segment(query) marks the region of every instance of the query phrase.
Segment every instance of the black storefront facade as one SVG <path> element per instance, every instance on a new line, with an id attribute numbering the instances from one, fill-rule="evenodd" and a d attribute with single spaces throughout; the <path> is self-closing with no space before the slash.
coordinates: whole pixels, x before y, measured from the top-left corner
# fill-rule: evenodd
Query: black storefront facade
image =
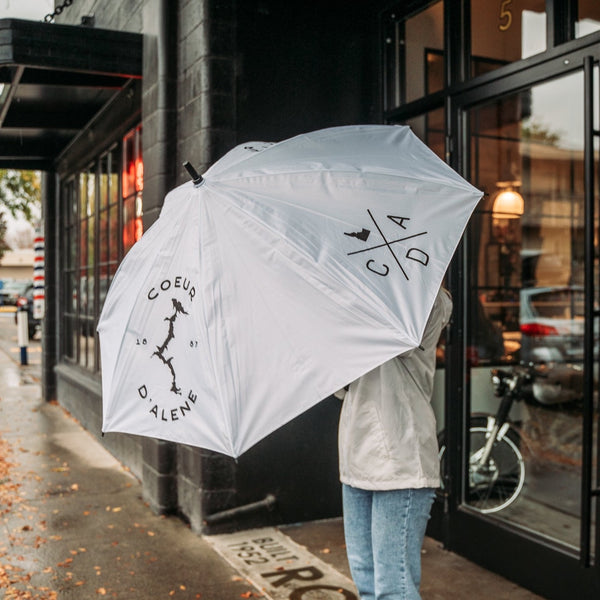
<path id="1" fill-rule="evenodd" d="M 43 170 L 47 313 L 43 326 L 43 388 L 47 400 L 55 398 L 95 435 L 100 436 L 101 406 L 100 364 L 95 326 L 110 280 L 125 253 L 157 217 L 166 191 L 189 178 L 181 164 L 188 159 L 201 172 L 235 144 L 250 140 L 276 141 L 303 131 L 357 122 L 408 124 L 437 153 L 485 193 L 447 275 L 455 306 L 453 321 L 442 343 L 433 404 L 444 440 L 444 484 L 434 508 L 429 532 L 449 548 L 549 598 L 597 598 L 600 594 L 598 470 L 597 323 L 600 173 L 600 6 L 593 0 L 442 0 L 431 2 L 279 2 L 268 0 L 74 2 L 48 23 L 1 21 L 0 166 Z M 186 446 L 116 434 L 106 435 L 101 441 L 143 481 L 144 497 L 156 512 L 180 513 L 198 531 L 208 532 L 340 515 L 336 441 L 339 402 L 330 398 L 259 444 L 236 462 L 228 458 Z M 489 511 L 471 494 L 474 485 L 469 456 L 479 416 L 495 412 L 498 402 L 489 383 L 492 368 L 510 368 L 522 359 L 546 364 L 547 378 L 510 412 L 519 436 L 514 445 L 525 477 L 515 500 Z M 501 206 L 507 191 L 514 204 Z"/>

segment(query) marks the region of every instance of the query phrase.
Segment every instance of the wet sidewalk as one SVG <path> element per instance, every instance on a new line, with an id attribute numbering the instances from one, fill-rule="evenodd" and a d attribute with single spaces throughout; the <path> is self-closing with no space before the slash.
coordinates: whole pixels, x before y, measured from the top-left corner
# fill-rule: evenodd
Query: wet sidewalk
<path id="1" fill-rule="evenodd" d="M 41 401 L 38 365 L 20 366 L 6 349 L 0 347 L 0 588 L 6 600 L 85 600 L 105 597 L 132 600 L 184 599 L 229 600 L 240 598 L 300 598 L 304 600 L 350 598 L 353 591 L 345 556 L 341 519 L 305 523 L 246 533 L 247 539 L 260 539 L 274 557 L 274 548 L 296 549 L 301 566 L 297 579 L 305 591 L 294 595 L 293 582 L 286 581 L 287 559 L 277 568 L 252 572 L 243 568 L 221 547 L 230 547 L 237 556 L 240 548 L 223 536 L 203 537 L 194 534 L 180 518 L 155 516 L 143 501 L 140 483 L 59 406 Z M 423 556 L 423 600 L 483 599 L 534 600 L 537 596 L 442 549 L 438 543 L 427 538 Z M 317 574 L 328 570 L 336 583 L 317 592 Z"/>

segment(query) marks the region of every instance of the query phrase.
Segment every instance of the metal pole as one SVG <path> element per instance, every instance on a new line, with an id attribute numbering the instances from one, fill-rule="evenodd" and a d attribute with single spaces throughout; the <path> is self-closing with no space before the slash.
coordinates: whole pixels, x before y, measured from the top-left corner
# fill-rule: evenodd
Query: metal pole
<path id="1" fill-rule="evenodd" d="M 17 312 L 17 329 L 18 344 L 20 347 L 20 353 L 21 365 L 28 365 L 28 356 L 27 352 L 28 346 L 28 314 L 26 310 L 19 309 Z"/>
<path id="2" fill-rule="evenodd" d="M 583 415 L 582 450 L 581 501 L 580 544 L 580 564 L 584 567 L 591 567 L 591 509 L 593 492 L 592 487 L 592 462 L 594 398 L 593 365 L 594 335 L 593 326 L 595 317 L 594 304 L 594 229 L 595 225 L 594 166 L 593 139 L 595 134 L 593 124 L 593 57 L 587 56 L 584 60 L 584 173 L 585 183 L 584 226 L 584 269 L 585 291 L 584 366 Z"/>

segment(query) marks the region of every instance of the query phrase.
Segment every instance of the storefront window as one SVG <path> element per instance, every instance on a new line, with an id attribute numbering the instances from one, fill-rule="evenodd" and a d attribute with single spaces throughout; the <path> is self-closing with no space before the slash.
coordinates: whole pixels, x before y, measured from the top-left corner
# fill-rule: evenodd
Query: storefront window
<path id="1" fill-rule="evenodd" d="M 575 26 L 575 36 L 578 38 L 600 30 L 600 2 L 597 0 L 578 0 L 578 17 Z"/>
<path id="2" fill-rule="evenodd" d="M 62 322 L 64 330 L 62 355 L 68 361 L 93 371 L 99 371 L 100 365 L 96 329 L 97 322 L 112 279 L 123 256 L 141 236 L 142 195 L 143 187 L 143 165 L 141 155 L 141 128 L 137 127 L 126 135 L 123 142 L 102 155 L 87 168 L 64 182 L 61 191 L 62 212 L 65 222 L 63 243 L 62 286 L 65 299 Z"/>
<path id="3" fill-rule="evenodd" d="M 514 62 L 545 51 L 547 46 L 546 35 L 546 15 L 545 0 L 475 0 L 471 0 L 471 77 L 475 77 L 509 63 Z"/>
<path id="4" fill-rule="evenodd" d="M 62 246 L 63 266 L 61 270 L 62 278 L 61 284 L 64 291 L 64 300 L 63 323 L 64 333 L 62 337 L 63 353 L 66 358 L 74 363 L 77 359 L 77 337 L 76 333 L 77 325 L 77 306 L 78 296 L 75 283 L 76 279 L 77 251 L 78 228 L 77 213 L 77 196 L 75 179 L 71 179 L 63 185 L 62 198 L 62 213 L 64 217 L 63 231 L 65 235 L 61 238 Z"/>
<path id="5" fill-rule="evenodd" d="M 395 14 L 390 15 L 389 28 L 385 38 L 387 70 L 386 102 L 388 110 L 443 89 L 444 85 L 444 52 L 443 1 L 438 1 L 418 13 L 402 18 Z"/>
<path id="6" fill-rule="evenodd" d="M 95 166 L 93 165 L 84 172 L 79 175 L 80 205 L 81 211 L 79 221 L 80 234 L 79 239 L 80 250 L 79 255 L 79 283 L 77 292 L 79 305 L 79 364 L 84 367 L 92 367 L 94 360 L 94 346 L 89 334 L 93 329 L 94 301 L 94 283 L 95 237 Z"/>
<path id="7" fill-rule="evenodd" d="M 142 219 L 143 167 L 143 163 L 141 147 L 141 126 L 127 134 L 123 141 L 123 179 L 122 192 L 124 209 L 123 230 L 123 246 L 125 255 L 136 241 L 140 239 L 143 232 Z"/>
<path id="8" fill-rule="evenodd" d="M 582 430 L 581 409 L 584 374 L 584 134 L 583 111 L 563 109 L 583 105 L 583 75 L 580 71 L 469 110 L 471 181 L 486 193 L 472 219 L 469 229 L 469 279 L 467 357 L 471 415 L 496 414 L 500 404 L 491 387 L 491 368 L 510 369 L 519 363 L 535 365 L 534 381 L 520 391 L 509 414 L 514 425 L 508 430 L 504 456 L 496 455 L 492 470 L 477 470 L 477 453 L 486 423 L 473 416 L 470 429 L 471 457 L 465 477 L 468 481 L 465 503 L 480 511 L 493 510 L 492 515 L 577 548 L 579 542 L 582 453 Z M 498 499 L 508 490 L 517 490 L 505 506 Z"/>
<path id="9" fill-rule="evenodd" d="M 99 302 L 102 307 L 110 282 L 118 266 L 119 256 L 119 185 L 118 174 L 113 171 L 120 164 L 118 149 L 113 149 L 100 160 L 100 176 L 99 243 Z"/>
<path id="10" fill-rule="evenodd" d="M 432 150 L 443 160 L 445 159 L 445 126 L 444 109 L 437 109 L 420 116 L 407 120 L 405 125 L 409 125 L 414 133 Z"/>

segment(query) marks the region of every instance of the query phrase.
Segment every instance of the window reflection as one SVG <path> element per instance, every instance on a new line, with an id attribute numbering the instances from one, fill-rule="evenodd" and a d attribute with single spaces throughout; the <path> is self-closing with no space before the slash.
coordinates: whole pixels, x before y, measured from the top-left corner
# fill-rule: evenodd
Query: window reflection
<path id="1" fill-rule="evenodd" d="M 600 3 L 596 0 L 578 0 L 578 18 L 575 24 L 575 36 L 578 38 L 600 30 Z"/>
<path id="2" fill-rule="evenodd" d="M 404 10 L 403 5 L 398 5 L 397 9 L 389 16 L 388 31 L 386 36 L 387 88 L 386 98 L 387 108 L 390 109 L 443 89 L 444 83 L 444 52 L 443 1 L 438 1 L 416 14 L 403 18 L 400 13 Z"/>
<path id="3" fill-rule="evenodd" d="M 143 162 L 141 146 L 141 125 L 126 135 L 123 141 L 123 174 L 122 178 L 123 214 L 123 246 L 125 255 L 141 237 L 143 233 L 142 218 L 143 167 Z"/>
<path id="4" fill-rule="evenodd" d="M 577 547 L 579 538 L 579 506 L 583 380 L 584 284 L 584 132 L 582 111 L 564 111 L 564 106 L 582 106 L 583 74 L 578 72 L 469 110 L 471 181 L 486 193 L 470 222 L 468 237 L 469 274 L 467 356 L 471 415 L 496 415 L 500 403 L 490 385 L 491 368 L 509 369 L 520 362 L 533 363 L 538 371 L 535 380 L 522 390 L 509 415 L 525 466 L 525 485 L 514 502 L 494 515 L 528 528 L 535 516 L 537 531 Z M 496 202 L 501 191 L 510 189 L 519 194 L 523 203 L 513 211 L 498 212 Z M 549 479 L 571 491 L 560 495 L 546 485 Z M 478 509 L 469 493 L 464 501 Z M 474 490 L 478 480 L 471 478 L 468 483 Z M 598 76 L 596 71 L 594 93 L 598 94 Z M 471 431 L 470 443 L 476 442 Z"/>
<path id="5" fill-rule="evenodd" d="M 471 0 L 471 76 L 475 77 L 506 64 L 526 58 L 546 50 L 546 17 L 545 0 L 475 0 Z"/>
<path id="6" fill-rule="evenodd" d="M 100 365 L 96 329 L 97 322 L 112 279 L 124 254 L 141 236 L 143 165 L 141 157 L 141 126 L 126 134 L 122 145 L 116 146 L 103 154 L 83 171 L 75 174 L 62 184 L 61 197 L 64 219 L 64 235 L 61 239 L 62 249 L 62 288 L 65 299 L 62 318 L 64 333 L 61 337 L 62 355 L 66 360 L 93 371 L 99 371 Z M 121 184 L 121 173 L 123 177 L 123 188 Z"/>
<path id="7" fill-rule="evenodd" d="M 445 128 L 444 109 L 439 109 L 431 111 L 421 116 L 406 120 L 405 124 L 411 127 L 412 131 L 434 152 L 444 161 L 445 155 Z"/>

